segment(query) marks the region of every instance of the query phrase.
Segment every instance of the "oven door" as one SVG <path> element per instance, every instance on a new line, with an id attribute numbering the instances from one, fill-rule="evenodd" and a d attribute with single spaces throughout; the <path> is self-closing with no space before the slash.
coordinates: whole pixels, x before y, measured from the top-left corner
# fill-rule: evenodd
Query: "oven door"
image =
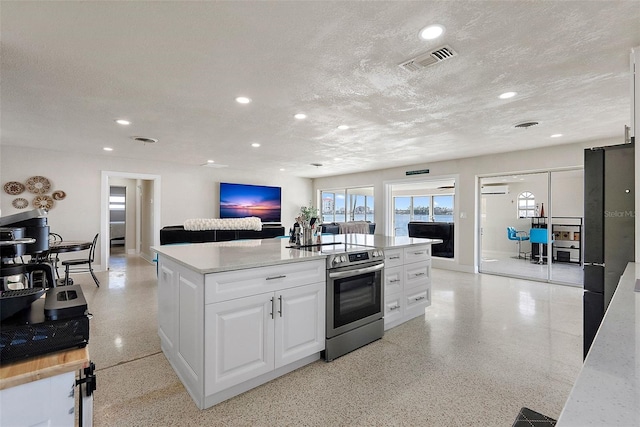
<path id="1" fill-rule="evenodd" d="M 382 305 L 383 273 L 384 263 L 368 264 L 327 270 L 327 300 L 326 327 L 327 339 L 361 326 L 383 317 Z"/>

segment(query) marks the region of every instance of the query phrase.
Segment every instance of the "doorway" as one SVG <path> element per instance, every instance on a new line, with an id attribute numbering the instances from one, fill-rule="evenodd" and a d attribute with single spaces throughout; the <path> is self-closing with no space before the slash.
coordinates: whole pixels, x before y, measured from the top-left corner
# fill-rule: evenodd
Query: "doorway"
<path id="1" fill-rule="evenodd" d="M 101 184 L 101 223 L 100 258 L 101 264 L 108 269 L 109 265 L 111 238 L 110 221 L 110 183 L 119 184 L 115 186 L 124 186 L 118 183 L 125 183 L 128 202 L 125 209 L 127 215 L 125 233 L 125 245 L 128 254 L 137 254 L 152 263 L 155 256 L 150 247 L 159 245 L 160 215 L 160 207 L 161 181 L 159 175 L 120 172 L 102 171 Z"/>
<path id="2" fill-rule="evenodd" d="M 109 203 L 109 234 L 108 238 L 109 242 L 110 257 L 117 255 L 125 255 L 127 252 L 126 247 L 126 243 L 131 240 L 131 236 L 127 241 L 126 237 L 127 225 L 127 215 L 131 213 L 131 209 L 127 210 L 127 186 L 113 185 L 113 182 L 110 182 Z"/>

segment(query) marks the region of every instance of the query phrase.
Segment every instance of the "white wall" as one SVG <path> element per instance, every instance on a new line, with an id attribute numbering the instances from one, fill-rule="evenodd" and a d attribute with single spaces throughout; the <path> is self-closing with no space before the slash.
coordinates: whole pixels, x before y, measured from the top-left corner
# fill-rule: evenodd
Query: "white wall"
<path id="1" fill-rule="evenodd" d="M 135 160 L 115 157 L 105 154 L 90 156 L 55 151 L 39 150 L 3 145 L 0 148 L 0 182 L 15 181 L 25 182 L 30 176 L 39 175 L 47 177 L 53 183 L 52 190 L 64 190 L 67 195 L 65 199 L 57 202 L 48 215 L 48 222 L 52 231 L 59 233 L 67 240 L 82 240 L 91 238 L 100 231 L 101 181 L 101 171 L 111 171 L 144 174 L 161 175 L 161 226 L 182 224 L 187 218 L 209 218 L 217 217 L 219 212 L 219 181 L 282 187 L 282 222 L 287 231 L 293 222 L 300 206 L 305 205 L 312 199 L 312 183 L 310 179 L 294 177 L 286 174 L 265 176 L 256 175 L 251 171 L 226 168 L 218 169 L 161 162 Z M 15 197 L 23 197 L 31 201 L 34 195 L 27 192 L 14 197 L 3 192 L 0 196 L 0 217 L 24 211 L 13 208 L 11 203 Z M 96 252 L 96 259 L 100 259 L 100 254 Z"/>
<path id="2" fill-rule="evenodd" d="M 476 207 L 478 198 L 477 177 L 510 173 L 535 172 L 559 168 L 583 166 L 583 148 L 620 144 L 624 139 L 622 137 L 579 143 L 470 158 L 430 163 L 421 163 L 404 167 L 314 179 L 313 185 L 314 191 L 327 188 L 365 186 L 374 185 L 376 218 L 376 233 L 383 234 L 386 229 L 386 219 L 377 212 L 385 212 L 384 183 L 390 181 L 410 180 L 404 173 L 409 170 L 430 169 L 430 174 L 421 176 L 427 179 L 459 174 L 456 180 L 456 205 L 457 217 L 455 221 L 456 234 L 460 237 L 456 244 L 455 262 L 443 264 L 433 261 L 435 265 L 466 271 L 474 271 L 476 244 Z"/>

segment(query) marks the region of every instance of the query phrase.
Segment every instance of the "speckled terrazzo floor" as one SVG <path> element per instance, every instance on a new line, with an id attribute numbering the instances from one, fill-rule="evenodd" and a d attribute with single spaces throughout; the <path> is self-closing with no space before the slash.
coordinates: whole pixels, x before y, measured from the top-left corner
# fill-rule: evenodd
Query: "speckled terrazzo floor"
<path id="1" fill-rule="evenodd" d="M 75 283 L 81 283 L 94 317 L 91 321 L 90 354 L 97 367 L 98 388 L 94 396 L 94 425 L 99 426 L 429 426 L 511 426 L 520 408 L 525 406 L 557 419 L 582 364 L 581 309 L 582 289 L 487 275 L 477 275 L 440 270 L 433 270 L 433 302 L 424 315 L 386 332 L 383 339 L 329 363 L 319 361 L 206 410 L 198 410 L 161 352 L 156 330 L 155 266 L 135 256 L 112 257 L 111 271 L 97 274 L 102 282 L 100 289 L 78 274 Z"/>

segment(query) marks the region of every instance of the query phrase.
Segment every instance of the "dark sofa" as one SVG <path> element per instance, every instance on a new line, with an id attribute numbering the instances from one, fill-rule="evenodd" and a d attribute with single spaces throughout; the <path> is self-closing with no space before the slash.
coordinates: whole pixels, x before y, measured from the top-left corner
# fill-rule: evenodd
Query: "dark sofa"
<path id="1" fill-rule="evenodd" d="M 448 258 L 454 258 L 454 223 L 434 222 L 412 222 L 414 221 L 408 223 L 408 231 L 409 237 L 441 239 L 444 243 L 432 245 L 432 256 Z"/>
<path id="2" fill-rule="evenodd" d="M 277 225 L 263 225 L 261 231 L 245 230 L 212 230 L 190 231 L 186 230 L 181 226 L 169 226 L 163 227 L 160 231 L 160 245 L 182 243 L 197 243 L 223 241 L 228 241 L 242 239 L 260 239 L 284 236 L 284 227 Z"/>
<path id="3" fill-rule="evenodd" d="M 322 229 L 322 233 L 339 234 L 340 234 L 339 227 L 340 229 L 339 223 L 332 222 L 334 223 L 331 223 L 321 224 Z M 369 234 L 374 234 L 376 224 L 374 223 L 369 223 Z"/>

